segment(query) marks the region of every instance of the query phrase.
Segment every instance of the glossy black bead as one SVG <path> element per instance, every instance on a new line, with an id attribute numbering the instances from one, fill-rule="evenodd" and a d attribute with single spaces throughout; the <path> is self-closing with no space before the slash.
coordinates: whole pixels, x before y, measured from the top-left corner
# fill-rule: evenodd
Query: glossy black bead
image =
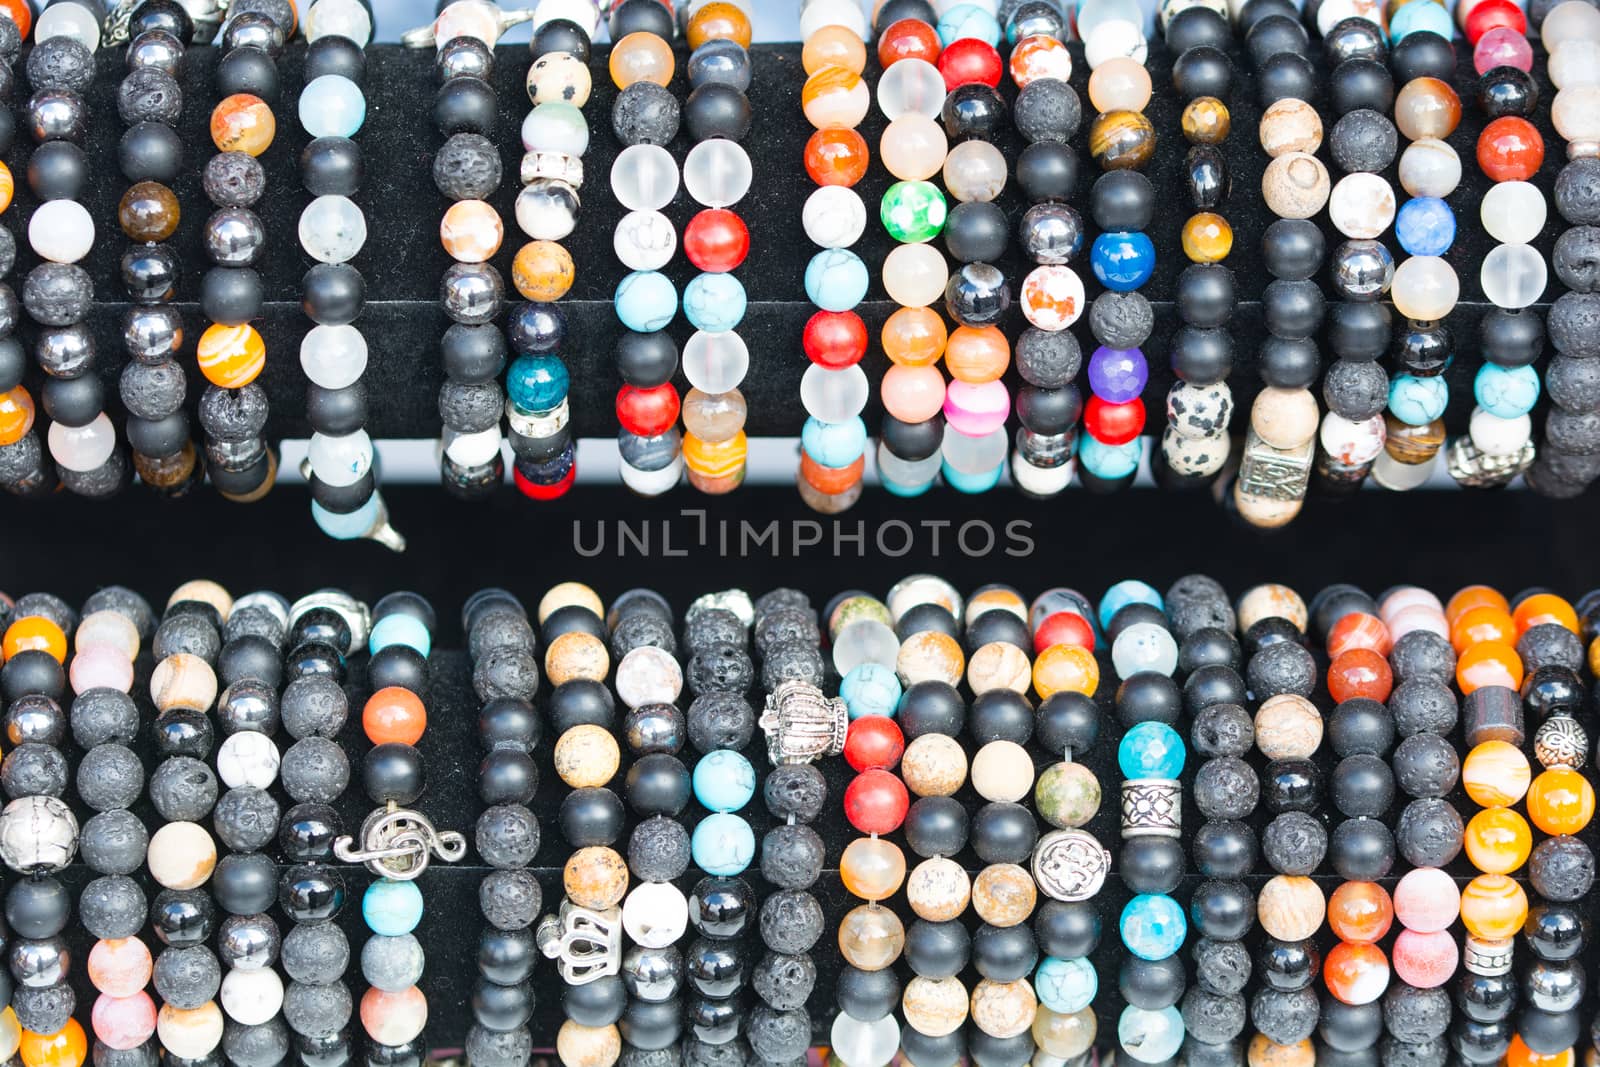
<path id="1" fill-rule="evenodd" d="M 949 139 L 953 142 L 973 138 L 993 142 L 1010 117 L 1010 108 L 996 89 L 981 83 L 969 83 L 952 90 L 946 97 L 941 112 L 941 118 Z"/>

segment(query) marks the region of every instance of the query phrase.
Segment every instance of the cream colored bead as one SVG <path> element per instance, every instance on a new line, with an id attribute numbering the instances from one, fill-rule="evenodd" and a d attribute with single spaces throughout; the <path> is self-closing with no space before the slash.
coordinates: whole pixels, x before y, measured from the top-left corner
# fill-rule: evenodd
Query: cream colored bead
<path id="1" fill-rule="evenodd" d="M 193 822 L 181 821 L 165 823 L 150 838 L 147 853 L 147 865 L 156 882 L 167 889 L 182 890 L 196 889 L 206 883 L 216 866 L 217 856 L 215 842 L 203 827 Z"/>
<path id="2" fill-rule="evenodd" d="M 1312 702 L 1298 694 L 1287 693 L 1274 696 L 1262 703 L 1254 718 L 1255 745 L 1267 759 L 1308 759 L 1320 748 L 1324 729 L 1321 714 Z"/>
<path id="3" fill-rule="evenodd" d="M 1313 155 L 1301 152 L 1290 152 L 1272 159 L 1263 174 L 1262 183 L 1263 196 L 1269 208 L 1279 217 L 1294 219 L 1308 219 L 1316 215 L 1327 202 L 1331 186 L 1329 175 L 1323 163 Z"/>
<path id="4" fill-rule="evenodd" d="M 1263 442 L 1275 448 L 1284 449 L 1298 448 L 1317 433 L 1319 415 L 1315 399 L 1308 390 L 1267 387 L 1258 393 L 1252 405 L 1250 420 L 1252 427 Z"/>
<path id="5" fill-rule="evenodd" d="M 984 745 L 973 758 L 970 777 L 974 788 L 984 799 L 993 802 L 1017 803 L 1031 792 L 1034 780 L 1034 770 L 1032 759 L 1024 747 L 1010 740 L 995 740 Z"/>
<path id="6" fill-rule="evenodd" d="M 1261 146 L 1269 156 L 1275 158 L 1290 153 L 1315 153 L 1323 142 L 1323 124 L 1317 109 L 1306 101 L 1291 97 L 1278 100 L 1268 107 L 1261 116 L 1258 135 Z"/>

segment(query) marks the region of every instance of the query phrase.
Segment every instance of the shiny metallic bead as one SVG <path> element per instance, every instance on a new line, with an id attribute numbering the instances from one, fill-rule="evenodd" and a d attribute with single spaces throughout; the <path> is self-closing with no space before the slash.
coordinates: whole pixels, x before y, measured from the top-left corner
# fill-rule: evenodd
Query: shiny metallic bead
<path id="1" fill-rule="evenodd" d="M 1121 833 L 1124 838 L 1143 836 L 1161 836 L 1177 838 L 1181 836 L 1181 790 L 1177 781 L 1166 779 L 1130 779 L 1123 782 L 1121 801 Z"/>
<path id="2" fill-rule="evenodd" d="M 1537 730 L 1534 739 L 1536 757 L 1541 765 L 1546 768 L 1563 767 L 1579 771 L 1586 765 L 1588 743 L 1586 733 L 1580 723 L 1573 717 L 1566 715 L 1553 715 L 1542 723 Z"/>
<path id="3" fill-rule="evenodd" d="M 1494 976 L 1507 973 L 1511 970 L 1514 952 L 1514 939 L 1484 939 L 1469 935 L 1464 939 L 1462 960 L 1465 969 L 1475 974 Z"/>
<path id="4" fill-rule="evenodd" d="M 624 954 L 621 965 L 621 976 L 629 995 L 646 1002 L 661 1003 L 672 999 L 681 989 L 683 981 L 683 966 L 681 954 L 675 946 L 653 949 L 633 946 Z"/>
<path id="5" fill-rule="evenodd" d="M 64 941 L 59 936 L 45 939 L 16 939 L 10 947 L 7 960 L 13 979 L 26 988 L 44 988 L 55 985 L 65 980 L 70 966 L 70 954 Z"/>
<path id="6" fill-rule="evenodd" d="M 282 54 L 286 41 L 285 31 L 270 16 L 257 12 L 243 12 L 228 19 L 223 28 L 221 42 L 224 53 L 242 47 L 257 47 L 275 59 Z"/>
<path id="7" fill-rule="evenodd" d="M 235 207 L 219 209 L 211 215 L 203 228 L 203 240 L 208 257 L 217 265 L 227 267 L 248 267 L 258 262 L 264 250 L 266 238 L 264 225 L 259 215 L 249 208 Z"/>
<path id="8" fill-rule="evenodd" d="M 224 920 L 219 931 L 217 948 L 219 959 L 226 966 L 243 970 L 258 970 L 271 966 L 279 954 L 281 939 L 277 925 L 267 914 L 230 916 Z"/>
<path id="9" fill-rule="evenodd" d="M 175 77 L 179 76 L 183 70 L 186 53 L 183 44 L 175 37 L 165 31 L 151 30 L 141 35 L 130 44 L 125 57 L 126 66 L 130 71 L 148 68 L 159 69 Z"/>
<path id="10" fill-rule="evenodd" d="M 525 186 L 539 180 L 547 179 L 563 182 L 574 190 L 581 189 L 584 177 L 584 167 L 581 158 L 566 153 L 550 151 L 530 151 L 523 156 L 519 171 L 520 182 Z"/>
<path id="11" fill-rule="evenodd" d="M 1367 239 L 1354 239 L 1343 242 L 1334 250 L 1331 267 L 1334 284 L 1339 293 L 1347 299 L 1360 302 L 1377 301 L 1389 288 L 1395 274 L 1395 264 L 1391 253 L 1381 241 Z"/>
<path id="12" fill-rule="evenodd" d="M 1085 901 L 1098 893 L 1110 870 L 1111 855 L 1092 834 L 1080 829 L 1060 829 L 1041 836 L 1034 849 L 1031 864 L 1032 875 L 1040 891 L 1052 899 L 1063 901 Z"/>

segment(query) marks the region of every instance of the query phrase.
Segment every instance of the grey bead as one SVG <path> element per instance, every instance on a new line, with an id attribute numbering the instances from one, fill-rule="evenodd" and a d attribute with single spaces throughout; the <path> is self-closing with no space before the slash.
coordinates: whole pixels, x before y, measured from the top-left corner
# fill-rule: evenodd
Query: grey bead
<path id="1" fill-rule="evenodd" d="M 1203 708 L 1195 713 L 1191 729 L 1191 740 L 1197 752 L 1204 757 L 1241 757 L 1250 751 L 1254 744 L 1253 721 L 1249 713 L 1236 704 L 1218 703 Z"/>
<path id="2" fill-rule="evenodd" d="M 1250 1017 L 1255 1029 L 1276 1043 L 1287 1045 L 1294 1044 L 1311 1036 L 1318 1022 L 1320 1009 L 1315 988 L 1307 988 L 1291 992 L 1263 988 L 1255 993 L 1251 1003 Z"/>
<path id="3" fill-rule="evenodd" d="M 28 83 L 34 90 L 59 89 L 80 95 L 85 94 L 94 83 L 95 63 L 93 54 L 87 46 L 73 38 L 61 36 L 39 41 L 27 58 L 25 67 Z"/>
<path id="4" fill-rule="evenodd" d="M 290 1044 L 289 1032 L 281 1014 L 265 1023 L 256 1025 L 245 1025 L 226 1019 L 221 1048 L 230 1067 L 275 1067 L 288 1055 Z"/>
<path id="5" fill-rule="evenodd" d="M 787 825 L 779 824 L 768 831 L 761 841 L 760 867 L 763 877 L 770 883 L 781 888 L 798 890 L 808 888 L 820 877 L 825 858 L 825 846 L 819 834 L 809 826 L 802 824 Z"/>
<path id="6" fill-rule="evenodd" d="M 1077 132 L 1082 120 L 1082 105 L 1076 92 L 1067 82 L 1056 79 L 1039 79 L 1026 86 L 1018 95 L 1013 106 L 1013 120 L 1018 130 L 1030 142 L 1067 142 Z"/>
<path id="7" fill-rule="evenodd" d="M 1596 870 L 1595 856 L 1589 846 L 1577 837 L 1562 835 L 1544 839 L 1533 849 L 1528 866 L 1529 880 L 1535 890 L 1548 900 L 1564 902 L 1576 901 L 1585 897 L 1594 883 Z"/>
<path id="8" fill-rule="evenodd" d="M 23 306 L 40 326 L 66 326 L 84 321 L 93 305 L 94 293 L 92 280 L 84 269 L 74 264 L 41 263 L 30 270 L 24 281 L 21 295 Z"/>
<path id="9" fill-rule="evenodd" d="M 677 653 L 677 642 L 671 623 L 652 613 L 639 612 L 623 617 L 611 632 L 610 645 L 613 658 L 619 660 L 632 650 L 643 647 L 659 648 L 673 655 Z"/>
<path id="10" fill-rule="evenodd" d="M 54 594 L 35 592 L 16 597 L 12 615 L 14 619 L 34 615 L 40 615 L 52 621 L 67 634 L 75 631 L 79 620 L 78 614 L 60 597 Z"/>
<path id="11" fill-rule="evenodd" d="M 68 767 L 66 759 L 57 748 L 39 743 L 31 742 L 20 745 L 9 752 L 0 763 L 0 786 L 9 797 L 43 796 L 60 797 L 65 793 L 68 780 Z"/>
<path id="12" fill-rule="evenodd" d="M 537 692 L 540 678 L 538 658 L 528 649 L 507 647 L 495 649 L 474 661 L 473 674 L 474 689 L 480 700 L 485 702 L 502 697 L 512 697 L 531 701 Z"/>
<path id="13" fill-rule="evenodd" d="M 191 654 L 214 664 L 222 644 L 220 635 L 212 624 L 203 616 L 193 613 L 183 613 L 166 617 L 157 628 L 151 643 L 152 656 L 156 662 L 179 653 Z"/>
<path id="14" fill-rule="evenodd" d="M 757 716 L 749 703 L 740 694 L 723 692 L 701 694 L 694 699 L 687 712 L 687 729 L 691 745 L 703 754 L 724 748 L 742 751 L 753 737 Z"/>
<path id="15" fill-rule="evenodd" d="M 348 699 L 343 689 L 329 677 L 319 675 L 296 679 L 285 688 L 280 699 L 280 716 L 285 730 L 292 736 L 299 739 L 313 736 L 327 738 L 335 737 L 342 728 L 348 716 Z"/>
<path id="16" fill-rule="evenodd" d="M 209 948 L 199 945 L 185 948 L 167 948 L 161 951 L 154 963 L 152 982 L 162 1000 L 180 1009 L 186 1010 L 199 1007 L 217 995 L 222 977 L 221 966 Z"/>
<path id="17" fill-rule="evenodd" d="M 16 24 L 10 20 L 0 20 L 0 57 L 8 67 L 14 64 L 21 47 L 21 34 Z"/>
<path id="18" fill-rule="evenodd" d="M 1417 733 L 1402 740 L 1395 750 L 1392 760 L 1397 782 L 1407 795 L 1418 798 L 1433 798 L 1445 796 L 1453 789 L 1459 777 L 1460 759 L 1453 746 L 1439 735 L 1431 733 Z"/>
<path id="19" fill-rule="evenodd" d="M 137 882 L 125 875 L 111 875 L 94 879 L 83 890 L 78 899 L 78 916 L 86 930 L 96 938 L 113 939 L 135 936 L 144 925 L 146 918 L 146 900 Z"/>
<path id="20" fill-rule="evenodd" d="M 219 789 L 215 774 L 207 764 L 191 756 L 175 756 L 161 762 L 150 776 L 149 791 L 151 802 L 165 821 L 199 821 L 211 812 L 217 801 Z"/>
<path id="21" fill-rule="evenodd" d="M 446 425 L 465 433 L 481 432 L 498 424 L 498 420 L 503 416 L 504 396 L 498 380 L 471 383 L 447 380 L 441 385 L 438 397 L 438 408 L 441 418 Z"/>
<path id="22" fill-rule="evenodd" d="M 1239 757 L 1227 756 L 1210 759 L 1202 764 L 1195 778 L 1193 790 L 1195 804 L 1207 819 L 1242 819 L 1252 813 L 1257 805 L 1260 793 L 1259 778 L 1251 766 Z"/>
<path id="23" fill-rule="evenodd" d="M 676 1042 L 664 1048 L 656 1049 L 642 1049 L 627 1043 L 625 1038 L 623 1048 L 617 1062 L 618 1067 L 681 1067 L 681 1056 Z"/>
<path id="24" fill-rule="evenodd" d="M 114 585 L 102 588 L 93 593 L 84 601 L 83 610 L 85 615 L 104 610 L 116 611 L 133 622 L 142 640 L 148 641 L 153 634 L 159 620 L 148 601 L 141 595 L 126 587 Z"/>
<path id="25" fill-rule="evenodd" d="M 744 624 L 737 614 L 725 608 L 706 608 L 696 612 L 684 622 L 684 645 L 691 655 L 723 645 L 745 646 L 749 638 Z"/>
<path id="26" fill-rule="evenodd" d="M 476 1023 L 470 1027 L 464 1044 L 468 1062 L 477 1067 L 527 1067 L 532 1058 L 533 1041 L 529 1027 L 519 1027 L 510 1031 L 492 1031 Z"/>
<path id="27" fill-rule="evenodd" d="M 743 694 L 753 687 L 755 680 L 755 666 L 748 652 L 742 647 L 731 645 L 720 645 L 694 653 L 686 665 L 684 681 L 691 692 L 697 694 L 716 692 Z M 769 658 L 765 665 L 771 665 L 775 659 Z"/>
<path id="28" fill-rule="evenodd" d="M 1403 682 L 1424 678 L 1431 678 L 1445 683 L 1454 678 L 1455 656 L 1448 640 L 1430 631 L 1418 630 L 1405 635 L 1396 642 L 1390 654 L 1391 664 L 1397 680 Z"/>
<path id="29" fill-rule="evenodd" d="M 226 152 L 209 157 L 203 172 L 202 187 L 207 197 L 219 208 L 248 207 L 256 203 L 264 193 L 266 184 L 264 168 L 256 158 L 243 152 Z"/>
<path id="30" fill-rule="evenodd" d="M 475 837 L 478 852 L 490 866 L 501 868 L 523 867 L 530 863 L 538 850 L 540 839 L 540 827 L 532 813 L 521 805 L 496 805 L 485 810 L 477 821 Z"/>
<path id="31" fill-rule="evenodd" d="M 815 611 L 808 595 L 802 591 L 791 587 L 779 587 L 762 594 L 754 600 L 752 607 L 754 614 L 757 618 L 781 609 L 796 609 L 814 613 Z"/>
<path id="32" fill-rule="evenodd" d="M 690 836 L 687 829 L 677 820 L 658 815 L 637 823 L 630 836 L 627 853 L 628 864 L 635 878 L 648 882 L 662 882 L 675 880 L 685 872 L 691 860 Z"/>
<path id="33" fill-rule="evenodd" d="M 651 82 L 636 82 L 620 92 L 613 103 L 611 115 L 612 127 L 617 138 L 625 145 L 666 145 L 676 136 L 680 122 L 680 107 L 677 97 L 666 88 Z"/>
<path id="34" fill-rule="evenodd" d="M 110 457 L 94 469 L 87 471 L 74 471 L 59 467 L 57 472 L 63 486 L 74 495 L 103 499 L 113 495 L 129 484 L 131 469 L 125 451 L 119 450 L 111 453 Z"/>
<path id="35" fill-rule="evenodd" d="M 1443 988 L 1421 989 L 1398 981 L 1390 985 L 1381 1000 L 1385 1027 L 1391 1036 L 1400 1041 L 1414 1043 L 1429 1041 L 1443 1036 L 1448 1029 L 1452 1016 L 1452 1006 L 1449 993 Z"/>
<path id="36" fill-rule="evenodd" d="M 39 481 L 47 476 L 40 472 L 46 471 L 44 464 L 45 455 L 38 433 L 31 431 L 11 445 L 0 446 L 0 484 L 16 491 L 25 483 L 39 485 L 48 483 Z"/>
<path id="37" fill-rule="evenodd" d="M 42 1034 L 54 1034 L 64 1027 L 76 1009 L 76 996 L 70 984 L 62 982 L 41 988 L 18 986 L 13 990 L 11 1004 L 22 1029 Z"/>
<path id="38" fill-rule="evenodd" d="M 62 982 L 66 979 L 70 964 L 70 955 L 65 940 L 56 935 L 34 938 L 24 938 L 14 929 L 16 936 L 9 946 L 8 962 L 12 977 L 21 987 L 42 988 Z"/>
<path id="39" fill-rule="evenodd" d="M 1557 499 L 1571 499 L 1581 494 L 1594 479 L 1600 476 L 1600 454 L 1588 455 L 1570 455 L 1550 446 L 1546 441 L 1539 449 L 1537 459 L 1526 475 L 1529 485 L 1542 495 Z"/>
<path id="40" fill-rule="evenodd" d="M 103 874 L 130 875 L 144 865 L 149 837 L 148 832 L 140 819 L 125 809 L 109 809 L 99 813 L 83 824 L 79 844 L 84 861 L 94 870 Z"/>
<path id="41" fill-rule="evenodd" d="M 1187 1033 L 1198 1041 L 1214 1044 L 1230 1041 L 1239 1036 L 1248 1021 L 1248 1011 L 1245 998 L 1238 994 L 1215 994 L 1200 988 L 1191 988 L 1185 993 L 1181 1005 L 1181 1012 Z"/>
<path id="42" fill-rule="evenodd" d="M 1577 226 L 1565 230 L 1557 239 L 1552 252 L 1552 265 L 1558 278 L 1567 288 L 1584 293 L 1592 293 L 1600 288 L 1600 228 L 1593 226 Z"/>
<path id="43" fill-rule="evenodd" d="M 755 1006 L 748 1018 L 746 1033 L 751 1047 L 763 1062 L 786 1062 L 805 1055 L 811 1044 L 811 1018 L 804 1009 L 782 1011 L 763 1005 Z"/>
<path id="44" fill-rule="evenodd" d="M 1219 995 L 1232 995 L 1241 993 L 1248 983 L 1253 969 L 1253 962 L 1249 952 L 1242 942 L 1220 941 L 1202 937 L 1194 943 L 1192 952 L 1196 965 L 1196 979 L 1198 987 Z"/>
<path id="45" fill-rule="evenodd" d="M 827 800 L 827 784 L 821 770 L 812 764 L 782 764 L 771 769 L 762 785 L 764 802 L 775 819 L 787 819 L 792 816 L 799 822 L 810 822 L 817 818 Z"/>
<path id="46" fill-rule="evenodd" d="M 117 111 L 124 125 L 132 126 L 145 121 L 157 122 L 175 127 L 181 115 L 183 103 L 182 91 L 176 79 L 166 71 L 153 67 L 142 67 L 129 72 L 117 86 Z"/>
<path id="47" fill-rule="evenodd" d="M 487 137 L 474 133 L 459 133 L 450 137 L 435 155 L 432 168 L 434 182 L 441 194 L 452 200 L 484 199 L 492 195 L 500 186 L 502 167 L 499 151 Z"/>
<path id="48" fill-rule="evenodd" d="M 1404 738 L 1423 733 L 1447 734 L 1454 728 L 1459 717 L 1458 702 L 1452 690 L 1441 681 L 1428 675 L 1403 682 L 1390 694 L 1389 709 L 1393 715 L 1397 732 Z"/>
<path id="49" fill-rule="evenodd" d="M 258 637 L 266 641 L 281 652 L 286 638 L 285 627 L 274 614 L 263 605 L 251 605 L 243 608 L 235 607 L 230 613 L 223 627 L 223 636 L 226 643 L 245 637 Z"/>
<path id="50" fill-rule="evenodd" d="M 1115 348 L 1139 347 L 1148 339 L 1154 328 L 1154 311 L 1143 293 L 1135 292 L 1106 292 L 1095 298 L 1090 306 L 1088 318 L 1092 335 L 1100 344 Z"/>
<path id="51" fill-rule="evenodd" d="M 525 870 L 498 870 L 490 873 L 480 882 L 478 895 L 480 908 L 486 920 L 497 929 L 508 930 L 526 929 L 539 917 L 542 905 L 542 892 L 535 876 Z"/>
<path id="52" fill-rule="evenodd" d="M 625 950 L 621 965 L 621 977 L 629 995 L 638 1000 L 651 1003 L 665 1003 L 677 995 L 683 984 L 683 963 L 681 951 L 671 945 L 657 949 L 648 949 L 635 945 Z"/>
<path id="53" fill-rule="evenodd" d="M 418 981 L 425 967 L 425 953 L 419 941 L 410 933 L 397 936 L 371 936 L 363 945 L 360 958 L 362 976 L 368 984 L 380 989 L 393 992 L 403 991 Z"/>
<path id="54" fill-rule="evenodd" d="M 1293 694 L 1309 698 L 1316 688 L 1318 675 L 1315 659 L 1305 647 L 1295 642 L 1283 641 L 1264 648 L 1251 657 L 1246 665 L 1246 680 L 1251 694 L 1260 702 L 1276 695 Z"/>
<path id="55" fill-rule="evenodd" d="M 1568 292 L 1556 298 L 1549 310 L 1546 323 L 1550 338 L 1557 350 L 1566 355 L 1581 358 L 1594 358 L 1600 355 L 1600 294 Z"/>
<path id="56" fill-rule="evenodd" d="M 1589 359 L 1576 359 L 1558 354 L 1552 358 L 1545 370 L 1545 387 L 1553 403 L 1570 410 L 1591 410 L 1600 406 L 1600 361 Z"/>
<path id="57" fill-rule="evenodd" d="M 1236 617 L 1227 593 L 1216 580 L 1204 575 L 1193 574 L 1178 578 L 1166 592 L 1164 601 L 1169 619 L 1180 642 L 1186 639 L 1199 629 L 1210 627 L 1231 631 L 1236 628 Z M 1103 296 L 1095 300 L 1096 307 L 1107 298 Z"/>
<path id="58" fill-rule="evenodd" d="M 1275 816 L 1263 832 L 1262 839 L 1263 854 L 1273 869 L 1283 874 L 1301 876 L 1310 875 L 1319 867 L 1327 851 L 1327 832 L 1316 818 L 1306 812 L 1290 811 Z"/>
<path id="59" fill-rule="evenodd" d="M 350 1022 L 353 1010 L 352 993 L 344 983 L 337 981 L 314 985 L 291 980 L 285 989 L 282 1009 L 285 1022 L 296 1033 L 311 1037 L 323 1037 L 337 1033 Z"/>
<path id="60" fill-rule="evenodd" d="M 296 742 L 284 753 L 280 767 L 280 777 L 285 792 L 297 802 L 332 803 L 346 791 L 350 777 L 349 760 L 341 745 L 323 736 L 307 736 Z"/>
<path id="61" fill-rule="evenodd" d="M 258 383 L 253 382 L 239 389 L 224 389 L 209 385 L 202 393 L 198 410 L 199 420 L 208 434 L 220 440 L 230 442 L 246 442 L 258 437 L 265 428 L 268 411 L 268 403 L 265 391 Z"/>
<path id="62" fill-rule="evenodd" d="M 725 1044 L 714 1044 L 686 1035 L 681 1045 L 684 1067 L 747 1067 L 749 1051 L 743 1042 L 737 1038 Z"/>
<path id="63" fill-rule="evenodd" d="M 761 675 L 761 686 L 770 692 L 786 681 L 797 681 L 821 687 L 826 680 L 827 668 L 819 649 L 811 646 L 793 644 L 773 649 L 770 655 L 763 661 Z"/>
<path id="64" fill-rule="evenodd" d="M 14 702 L 4 715 L 4 727 L 8 740 L 14 744 L 34 742 L 56 747 L 61 744 L 67 732 L 67 715 L 56 700 L 41 693 L 27 694 Z M 0 613 L 0 625 L 4 625 L 5 617 Z"/>
<path id="65" fill-rule="evenodd" d="M 1394 160 L 1398 151 L 1398 133 L 1394 123 L 1388 116 L 1367 107 L 1346 113 L 1335 123 L 1329 140 L 1332 158 L 1338 167 L 1346 173 L 1363 172 L 1377 173 L 1386 169 Z"/>
<path id="66" fill-rule="evenodd" d="M 186 380 L 181 366 L 175 361 L 167 360 L 153 364 L 131 361 L 125 365 L 119 380 L 119 395 L 131 415 L 155 421 L 163 419 L 182 408 L 186 395 Z"/>
<path id="67" fill-rule="evenodd" d="M 292 980 L 309 984 L 323 984 L 338 981 L 348 968 L 350 960 L 350 945 L 342 929 L 334 922 L 296 924 L 283 939 L 280 952 L 283 968 Z"/>
<path id="68" fill-rule="evenodd" d="M 824 929 L 824 917 L 821 905 L 812 894 L 803 890 L 780 890 L 769 895 L 760 905 L 759 922 L 762 941 L 774 952 L 797 954 L 808 952 L 822 936 Z"/>
<path id="69" fill-rule="evenodd" d="M 788 608 L 771 611 L 759 617 L 753 627 L 752 638 L 755 647 L 763 656 L 773 649 L 793 643 L 817 646 L 821 644 L 822 638 L 814 611 Z"/>
<path id="70" fill-rule="evenodd" d="M 1041 389 L 1059 389 L 1072 383 L 1081 369 L 1083 360 L 1081 346 L 1071 331 L 1045 331 L 1030 327 L 1021 334 L 1016 343 L 1014 357 L 1018 372 L 1025 381 Z"/>
<path id="71" fill-rule="evenodd" d="M 1378 1050 L 1380 1061 L 1384 1067 L 1445 1067 L 1450 1061 L 1450 1051 L 1447 1041 L 1441 1037 L 1423 1042 L 1405 1042 L 1386 1034 L 1379 1042 Z"/>
<path id="72" fill-rule="evenodd" d="M 1564 219 L 1571 225 L 1600 225 L 1600 159 L 1585 157 L 1568 161 L 1558 173 L 1553 190 L 1555 206 Z"/>
<path id="73" fill-rule="evenodd" d="M 99 812 L 131 807 L 143 792 L 144 770 L 139 758 L 128 748 L 120 744 L 102 744 L 89 749 L 80 760 L 75 781 L 80 798 L 91 808 Z"/>
<path id="74" fill-rule="evenodd" d="M 1396 844 L 1402 857 L 1414 867 L 1445 867 L 1462 851 L 1464 825 L 1461 816 L 1448 801 L 1437 798 L 1415 799 L 1403 809 L 1395 829 Z"/>
<path id="75" fill-rule="evenodd" d="M 808 954 L 793 955 L 768 952 L 755 966 L 751 979 L 753 988 L 762 1001 L 774 1009 L 784 1011 L 804 1008 L 814 989 L 817 977 L 816 967 Z"/>
<path id="76" fill-rule="evenodd" d="M 228 791 L 219 798 L 214 811 L 213 824 L 220 840 L 235 852 L 256 852 L 275 839 L 280 812 L 277 802 L 266 790 L 254 787 L 240 787 Z"/>
<path id="77" fill-rule="evenodd" d="M 1546 441 L 1551 448 L 1574 455 L 1591 456 L 1600 453 L 1600 411 L 1573 412 L 1557 407 L 1552 407 L 1547 414 L 1545 427 Z M 1600 330 L 1600 315 L 1596 316 L 1595 328 Z"/>
<path id="78" fill-rule="evenodd" d="M 1182 1047 L 1181 1059 L 1177 1061 L 1187 1067 L 1239 1067 L 1247 1061 L 1245 1051 L 1235 1042 L 1216 1044 L 1209 1044 L 1191 1039 L 1185 1041 Z M 1074 1067 L 1083 1067 L 1075 1064 Z"/>
<path id="79" fill-rule="evenodd" d="M 235 681 L 219 695 L 214 713 L 223 735 L 249 731 L 271 735 L 277 731 L 280 720 L 276 687 L 257 678 L 245 677 Z M 254 645 L 255 639 L 247 639 Z"/>
<path id="80" fill-rule="evenodd" d="M 1580 671 L 1585 663 L 1585 649 L 1579 637 L 1570 630 L 1558 623 L 1545 623 L 1528 628 L 1517 640 L 1516 649 L 1527 675 L 1544 666 L 1561 666 Z"/>
<path id="81" fill-rule="evenodd" d="M 95 1043 L 92 1056 L 93 1067 L 159 1067 L 160 1060 L 158 1040 L 152 1038 L 131 1049 L 113 1049 L 97 1039 Z"/>
<path id="82" fill-rule="evenodd" d="M 229 915 L 220 925 L 217 940 L 217 951 L 221 964 L 230 969 L 255 970 L 271 966 L 278 958 L 281 947 L 281 936 L 276 923 L 270 916 L 263 914 L 249 915 Z"/>
<path id="83" fill-rule="evenodd" d="M 1329 410 L 1351 421 L 1363 421 L 1382 412 L 1388 402 L 1389 380 L 1384 368 L 1375 361 L 1360 361 L 1337 359 L 1329 367 L 1323 381 L 1322 396 Z"/>

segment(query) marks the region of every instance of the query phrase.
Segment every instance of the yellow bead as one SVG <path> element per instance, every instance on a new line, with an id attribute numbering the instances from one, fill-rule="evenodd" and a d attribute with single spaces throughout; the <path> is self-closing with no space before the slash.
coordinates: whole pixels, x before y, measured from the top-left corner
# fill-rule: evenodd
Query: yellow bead
<path id="1" fill-rule="evenodd" d="M 1233 238 L 1231 226 L 1225 218 L 1213 212 L 1201 212 L 1189 218 L 1183 228 L 1181 236 L 1184 252 L 1191 261 L 1197 263 L 1216 263 L 1226 258 L 1231 250 Z"/>

